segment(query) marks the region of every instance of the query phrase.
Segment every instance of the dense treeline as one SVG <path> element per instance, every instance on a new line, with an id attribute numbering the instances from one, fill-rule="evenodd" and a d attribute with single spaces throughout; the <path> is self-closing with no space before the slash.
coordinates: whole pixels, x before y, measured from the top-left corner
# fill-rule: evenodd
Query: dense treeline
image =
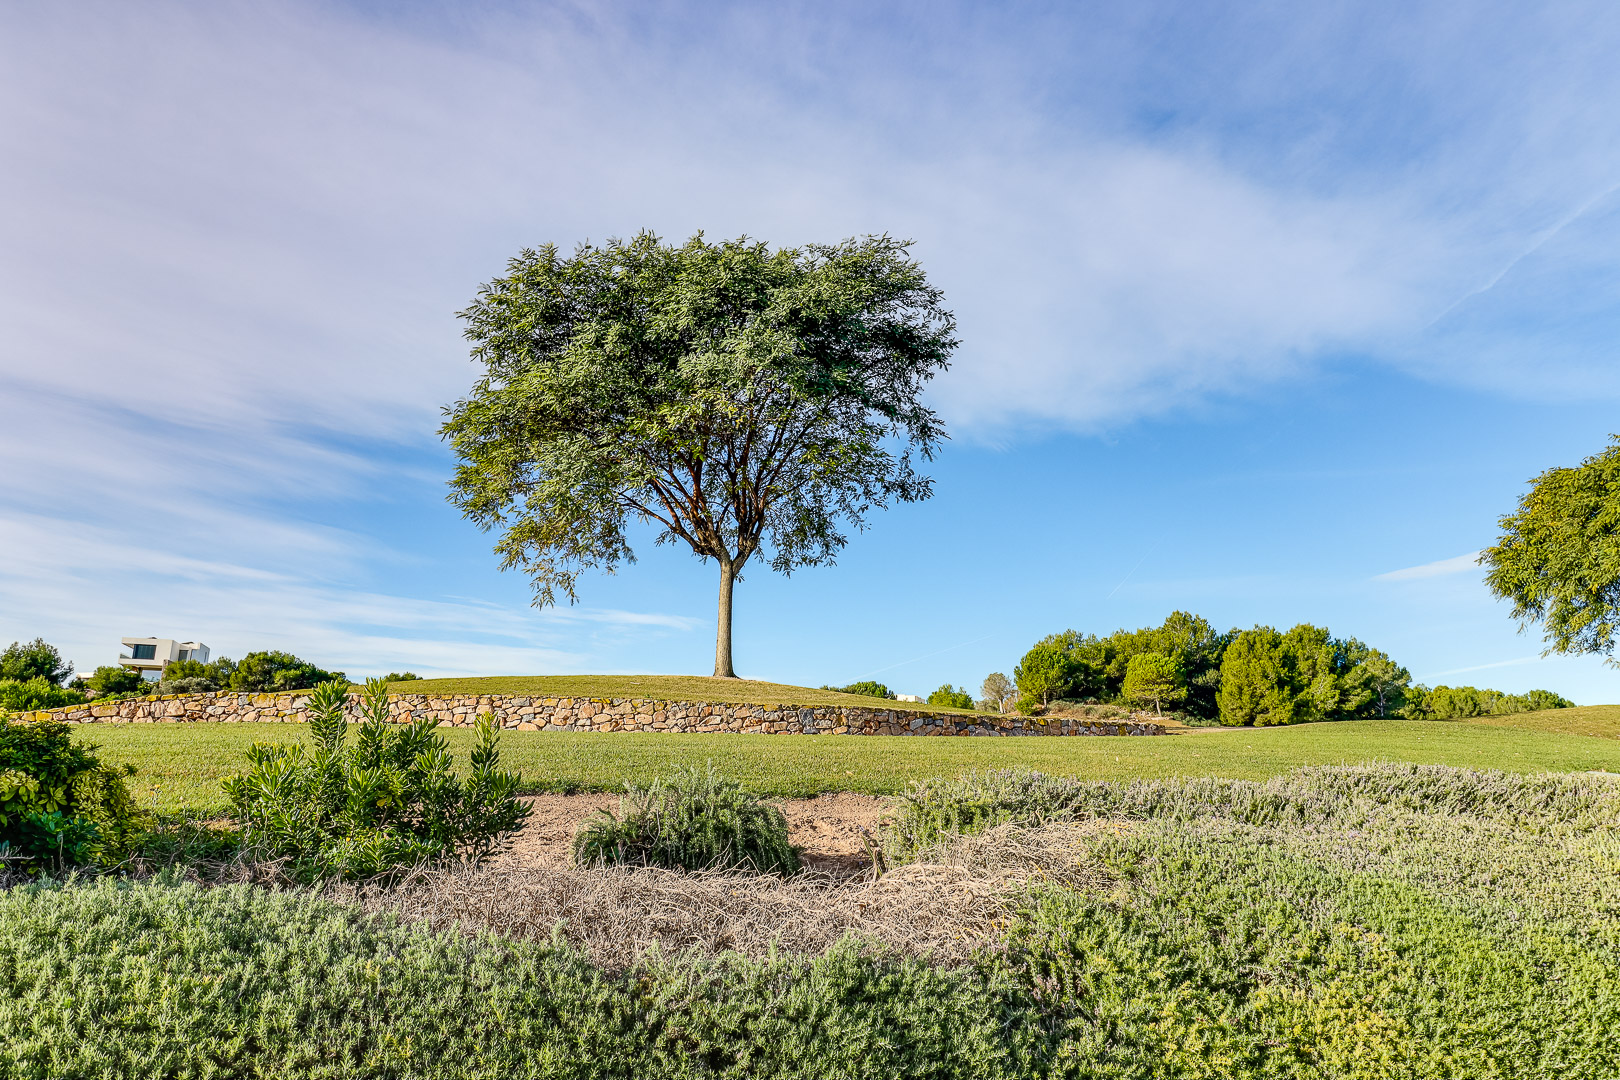
<path id="1" fill-rule="evenodd" d="M 1101 702 L 1180 710 L 1190 718 L 1232 725 L 1266 726 L 1324 720 L 1379 718 L 1447 719 L 1568 707 L 1573 703 L 1545 689 L 1517 695 L 1468 687 L 1427 687 L 1413 683 L 1410 672 L 1384 653 L 1354 638 L 1335 638 L 1328 629 L 1303 623 L 1285 632 L 1266 626 L 1220 632 L 1202 616 L 1176 611 L 1157 627 L 1118 631 L 1103 637 L 1070 630 L 1044 638 L 1028 651 L 1014 671 L 1019 711 L 1029 712 L 1061 701 Z"/>

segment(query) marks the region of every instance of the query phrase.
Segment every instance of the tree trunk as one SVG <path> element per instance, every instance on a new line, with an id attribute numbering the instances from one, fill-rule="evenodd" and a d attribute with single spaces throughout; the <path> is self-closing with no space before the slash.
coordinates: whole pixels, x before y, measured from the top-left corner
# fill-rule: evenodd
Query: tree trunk
<path id="1" fill-rule="evenodd" d="M 721 561 L 717 635 L 714 677 L 736 678 L 732 658 L 732 634 L 733 590 L 736 568 L 733 562 L 728 558 Z"/>

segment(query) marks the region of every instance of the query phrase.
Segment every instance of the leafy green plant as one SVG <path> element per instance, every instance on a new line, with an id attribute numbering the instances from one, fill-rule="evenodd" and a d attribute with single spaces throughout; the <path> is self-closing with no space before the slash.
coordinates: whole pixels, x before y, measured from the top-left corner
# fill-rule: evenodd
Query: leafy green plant
<path id="1" fill-rule="evenodd" d="M 819 689 L 840 693 L 862 696 L 874 697 L 893 701 L 897 696 L 884 684 L 870 680 L 866 680 L 839 687 L 824 685 Z"/>
<path id="2" fill-rule="evenodd" d="M 974 709 L 974 698 L 963 688 L 956 688 L 947 683 L 928 695 L 927 704 L 966 709 Z"/>
<path id="3" fill-rule="evenodd" d="M 99 696 L 130 694 L 148 688 L 138 669 L 114 665 L 104 665 L 96 668 L 91 675 L 83 680 L 84 685 Z"/>
<path id="4" fill-rule="evenodd" d="M 799 870 L 799 852 L 789 843 L 786 819 L 779 809 L 714 772 L 712 764 L 705 769 L 680 770 L 667 779 L 660 778 L 644 788 L 628 783 L 617 815 L 602 810 L 582 824 L 573 841 L 573 857 L 579 865 L 628 864 L 691 870 L 730 868 L 786 874 Z"/>
<path id="5" fill-rule="evenodd" d="M 57 721 L 19 721 L 0 725 L 0 846 L 33 868 L 64 868 L 95 863 L 108 864 L 122 858 L 140 831 L 141 818 L 123 780 L 134 768 L 117 769 L 101 762 L 94 754 L 96 746 L 73 743 L 70 725 Z"/>
<path id="6" fill-rule="evenodd" d="M 1144 652 L 1131 657 L 1123 683 L 1121 696 L 1128 702 L 1153 705 L 1156 714 L 1162 715 L 1164 704 L 1185 701 L 1187 694 L 1185 673 L 1178 658 L 1154 652 Z"/>
<path id="7" fill-rule="evenodd" d="M 264 856 L 288 859 L 294 876 L 302 880 L 371 877 L 411 865 L 458 860 L 482 863 L 530 812 L 515 796 L 520 777 L 499 769 L 498 730 L 489 716 L 480 717 L 466 780 L 456 777 L 448 747 L 431 717 L 400 724 L 390 724 L 387 682 L 371 678 L 360 695 L 361 720 L 352 744 L 347 741 L 347 684 L 334 680 L 319 685 L 308 705 L 311 746 L 255 744 L 248 752 L 253 770 L 223 781 L 248 848 Z"/>
<path id="8" fill-rule="evenodd" d="M 252 692 L 274 692 L 312 688 L 322 683 L 332 681 L 347 683 L 343 673 L 325 671 L 291 654 L 278 651 L 261 651 L 248 654 L 232 669 L 227 689 Z"/>
<path id="9" fill-rule="evenodd" d="M 649 958 L 624 971 L 606 972 L 556 940 L 498 940 L 376 917 L 308 890 L 271 890 L 242 885 L 204 887 L 170 877 L 25 887 L 0 891 L 0 1075 L 15 1077 L 408 1077 L 423 1080 L 742 1080 L 803 1080 L 810 1077 L 916 1080 L 1000 1080 L 1031 1075 L 1022 1060 L 1039 1032 L 1036 1011 L 972 971 L 942 970 L 921 958 L 877 956 L 853 940 L 819 957 L 666 956 Z"/>
<path id="10" fill-rule="evenodd" d="M 40 638 L 28 643 L 14 642 L 0 652 L 0 680 L 12 680 L 20 682 L 42 679 L 54 686 L 62 684 L 73 674 L 74 665 L 63 660 L 58 649 Z"/>
<path id="11" fill-rule="evenodd" d="M 0 714 L 55 708 L 83 703 L 86 699 L 82 693 L 61 687 L 43 677 L 36 677 L 23 681 L 8 679 L 0 681 Z"/>

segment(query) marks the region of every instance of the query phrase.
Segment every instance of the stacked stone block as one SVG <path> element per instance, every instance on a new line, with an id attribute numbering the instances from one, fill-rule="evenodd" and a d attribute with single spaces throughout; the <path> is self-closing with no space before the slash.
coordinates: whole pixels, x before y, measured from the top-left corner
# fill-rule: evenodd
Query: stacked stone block
<path id="1" fill-rule="evenodd" d="M 1111 722 L 1072 718 L 1038 718 L 836 706 L 809 707 L 675 701 L 635 698 L 581 698 L 514 695 L 442 695 L 401 693 L 390 695 L 392 721 L 432 717 L 441 726 L 470 727 L 481 714 L 492 714 L 503 728 L 519 730 L 696 733 L 1012 736 L 1163 735 L 1164 727 L 1145 721 Z M 304 722 L 307 718 L 308 693 L 257 694 L 222 692 L 134 699 L 40 711 L 27 716 L 81 723 L 221 722 Z"/>

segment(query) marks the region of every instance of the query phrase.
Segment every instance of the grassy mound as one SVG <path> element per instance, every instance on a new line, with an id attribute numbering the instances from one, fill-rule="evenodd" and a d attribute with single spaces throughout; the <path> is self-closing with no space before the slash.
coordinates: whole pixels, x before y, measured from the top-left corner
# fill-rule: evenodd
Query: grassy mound
<path id="1" fill-rule="evenodd" d="M 514 676 L 417 680 L 391 684 L 393 693 L 458 694 L 492 694 L 579 698 L 642 698 L 660 700 L 784 706 L 872 708 L 951 713 L 967 716 L 980 715 L 968 710 L 883 699 L 761 681 L 691 676 L 621 675 L 574 675 L 566 676 Z"/>
<path id="2" fill-rule="evenodd" d="M 1598 705 L 1495 716 L 1484 716 L 1456 722 L 1499 727 L 1507 727 L 1561 734 L 1583 735 L 1601 738 L 1620 739 L 1620 705 Z"/>

